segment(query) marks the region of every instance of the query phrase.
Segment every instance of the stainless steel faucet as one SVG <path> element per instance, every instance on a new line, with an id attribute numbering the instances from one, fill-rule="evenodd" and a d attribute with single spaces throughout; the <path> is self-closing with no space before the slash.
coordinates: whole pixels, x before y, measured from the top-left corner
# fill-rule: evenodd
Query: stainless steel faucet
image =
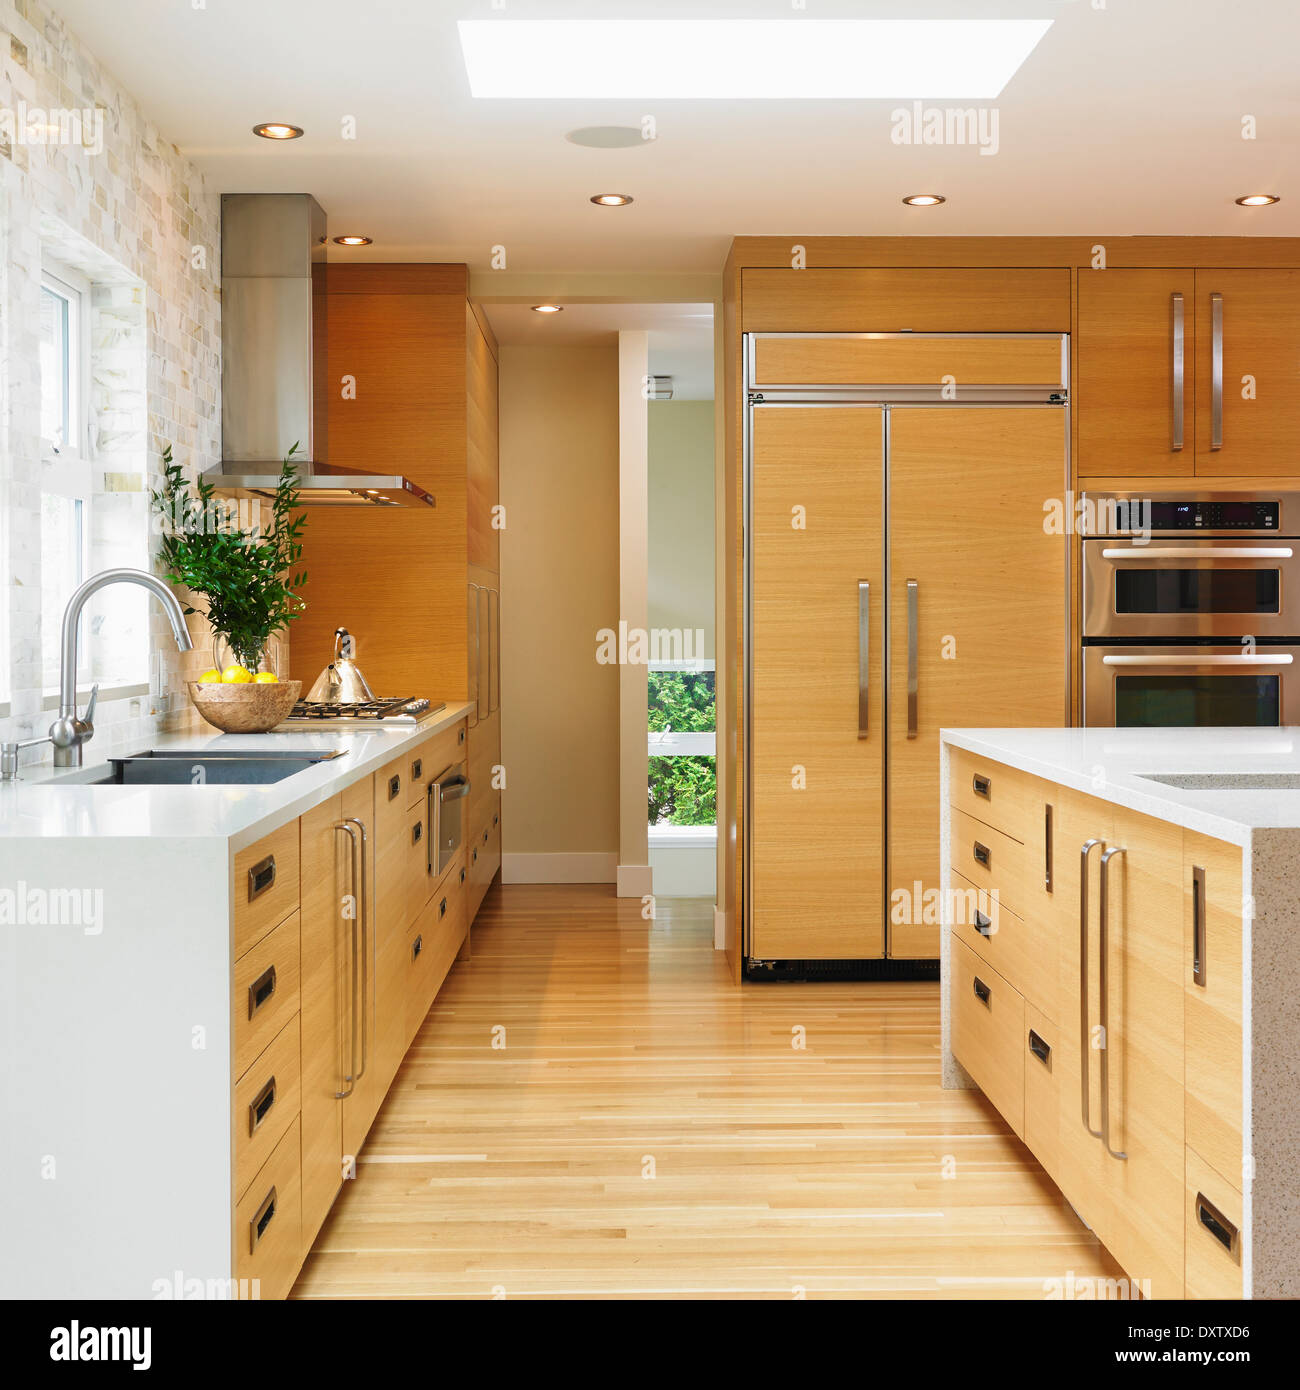
<path id="1" fill-rule="evenodd" d="M 76 704 L 77 649 L 81 612 L 88 599 L 99 590 L 115 583 L 133 583 L 145 588 L 156 596 L 167 613 L 178 648 L 182 653 L 192 648 L 182 607 L 169 586 L 148 572 L 131 568 L 117 568 L 104 571 L 86 580 L 72 594 L 64 611 L 61 633 L 60 703 L 58 717 L 51 726 L 47 737 L 6 744 L 0 750 L 0 781 L 16 778 L 20 749 L 48 742 L 54 746 L 53 762 L 56 767 L 80 767 L 83 762 L 82 748 L 94 735 L 93 719 L 99 685 L 94 686 L 84 716 L 78 716 Z"/>

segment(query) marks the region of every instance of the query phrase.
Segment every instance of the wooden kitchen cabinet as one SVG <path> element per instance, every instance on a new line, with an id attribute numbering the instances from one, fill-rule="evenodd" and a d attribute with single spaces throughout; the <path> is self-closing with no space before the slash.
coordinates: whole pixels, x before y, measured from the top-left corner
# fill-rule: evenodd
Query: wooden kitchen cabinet
<path id="1" fill-rule="evenodd" d="M 1197 466 L 1195 336 L 1197 304 L 1195 272 L 1190 270 L 1120 269 L 1078 270 L 1075 352 L 1078 430 L 1075 466 L 1079 475 L 1190 476 Z"/>
<path id="2" fill-rule="evenodd" d="M 1297 349 L 1296 326 L 1300 319 L 1300 270 L 1245 269 L 1229 270 L 1196 270 L 1196 389 L 1197 411 L 1196 472 L 1203 475 L 1251 477 L 1298 474 L 1296 437 L 1300 436 L 1300 353 Z M 1222 371 L 1216 369 L 1216 343 L 1221 345 Z"/>

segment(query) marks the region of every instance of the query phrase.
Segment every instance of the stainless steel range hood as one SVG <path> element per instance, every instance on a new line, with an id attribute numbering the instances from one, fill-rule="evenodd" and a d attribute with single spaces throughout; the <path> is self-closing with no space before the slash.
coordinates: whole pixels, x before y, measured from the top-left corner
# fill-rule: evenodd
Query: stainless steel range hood
<path id="1" fill-rule="evenodd" d="M 307 194 L 226 194 L 222 199 L 222 464 L 204 476 L 221 495 L 274 496 L 284 456 L 295 443 L 299 444 L 301 502 L 305 505 L 404 507 L 434 506 L 434 496 L 401 474 L 372 474 L 331 467 L 327 461 L 327 382 L 326 216 L 317 202 Z"/>

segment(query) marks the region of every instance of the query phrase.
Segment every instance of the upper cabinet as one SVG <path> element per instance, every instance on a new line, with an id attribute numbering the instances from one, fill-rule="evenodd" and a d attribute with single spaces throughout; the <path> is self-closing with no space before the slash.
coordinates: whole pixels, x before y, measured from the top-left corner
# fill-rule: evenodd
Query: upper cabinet
<path id="1" fill-rule="evenodd" d="M 1197 402 L 1196 471 L 1201 474 L 1246 476 L 1293 475 L 1300 471 L 1300 349 L 1297 345 L 1297 327 L 1300 323 L 1300 270 L 1196 270 L 1196 380 Z"/>
<path id="2" fill-rule="evenodd" d="M 1260 269 L 1205 270 L 1115 269 L 1079 272 L 1076 344 L 1078 443 L 1076 470 L 1080 477 L 1270 476 L 1300 473 L 1294 444 L 1300 429 L 1300 355 L 1295 344 L 1295 325 L 1300 318 L 1300 271 Z"/>

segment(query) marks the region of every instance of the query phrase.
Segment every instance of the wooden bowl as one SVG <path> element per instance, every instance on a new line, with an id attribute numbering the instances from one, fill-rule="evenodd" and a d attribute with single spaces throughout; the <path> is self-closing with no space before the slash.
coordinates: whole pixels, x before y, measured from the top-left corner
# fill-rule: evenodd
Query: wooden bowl
<path id="1" fill-rule="evenodd" d="M 191 699 L 202 718 L 224 732 L 237 734 L 268 732 L 286 719 L 300 695 L 302 682 L 297 679 L 275 683 L 255 683 L 227 684 L 188 682 Z"/>

